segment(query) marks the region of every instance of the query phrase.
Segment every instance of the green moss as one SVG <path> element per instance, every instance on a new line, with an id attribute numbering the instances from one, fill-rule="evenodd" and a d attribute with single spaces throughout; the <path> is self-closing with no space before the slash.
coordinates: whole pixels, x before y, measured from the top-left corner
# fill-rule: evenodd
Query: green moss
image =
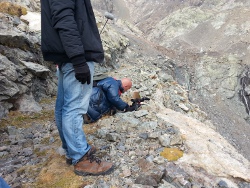
<path id="1" fill-rule="evenodd" d="M 49 142 L 50 138 L 48 137 L 46 138 L 44 138 L 41 142 L 41 144 L 45 145 L 49 145 Z"/>
<path id="2" fill-rule="evenodd" d="M 54 102 L 56 98 L 54 97 L 50 98 L 45 98 L 41 99 L 40 104 L 49 104 L 54 103 Z"/>
<path id="3" fill-rule="evenodd" d="M 4 129 L 8 126 L 14 126 L 20 128 L 26 128 L 31 126 L 34 122 L 38 123 L 42 123 L 45 121 L 53 121 L 54 117 L 54 110 L 44 110 L 39 113 L 27 114 L 21 112 L 15 111 L 10 111 L 7 118 L 4 118 L 0 120 L 0 129 Z"/>
<path id="4" fill-rule="evenodd" d="M 5 145 L 11 145 L 11 141 L 9 140 L 4 140 L 3 143 Z"/>
<path id="5" fill-rule="evenodd" d="M 27 10 L 26 8 L 16 4 L 7 2 L 0 2 L 0 12 L 6 13 L 12 15 L 12 16 L 16 16 L 20 17 L 21 15 L 25 15 L 27 14 Z"/>
<path id="6" fill-rule="evenodd" d="M 20 175 L 25 174 L 26 168 L 24 167 L 20 167 L 22 168 L 19 168 L 16 172 L 18 176 L 22 176 Z"/>
<path id="7" fill-rule="evenodd" d="M 47 151 L 46 150 L 40 151 L 39 147 L 38 149 L 37 147 L 34 151 L 34 152 L 38 157 L 45 156 L 47 155 Z"/>

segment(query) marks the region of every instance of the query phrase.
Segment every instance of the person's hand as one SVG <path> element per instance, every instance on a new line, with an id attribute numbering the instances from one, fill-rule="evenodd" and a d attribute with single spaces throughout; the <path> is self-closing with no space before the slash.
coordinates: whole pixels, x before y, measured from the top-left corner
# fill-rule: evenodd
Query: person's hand
<path id="1" fill-rule="evenodd" d="M 125 110 L 125 112 L 129 112 L 134 111 L 136 110 L 136 106 L 128 106 Z"/>
<path id="2" fill-rule="evenodd" d="M 87 84 L 90 84 L 91 76 L 88 64 L 85 61 L 85 63 L 74 65 L 73 65 L 75 72 L 75 76 L 77 80 L 83 84 L 85 84 L 87 81 Z"/>

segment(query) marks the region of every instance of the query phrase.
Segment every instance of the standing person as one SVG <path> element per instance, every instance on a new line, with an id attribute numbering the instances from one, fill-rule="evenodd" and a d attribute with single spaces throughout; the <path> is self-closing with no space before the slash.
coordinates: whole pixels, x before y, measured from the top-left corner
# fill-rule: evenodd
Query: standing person
<path id="1" fill-rule="evenodd" d="M 93 88 L 87 113 L 84 117 L 86 123 L 90 123 L 96 121 L 102 117 L 102 115 L 106 114 L 110 112 L 110 110 L 117 109 L 121 111 L 127 112 L 128 111 L 133 111 L 135 110 L 135 106 L 130 106 L 120 98 L 121 94 L 125 92 L 131 88 L 132 87 L 132 83 L 131 79 L 127 78 L 122 78 L 121 80 L 117 80 L 111 77 L 107 77 L 97 83 L 97 87 Z"/>
<path id="2" fill-rule="evenodd" d="M 109 173 L 113 168 L 113 163 L 101 161 L 94 156 L 95 148 L 90 146 L 87 142 L 85 135 L 82 128 L 83 124 L 83 116 L 87 111 L 89 103 L 89 99 L 91 94 L 94 70 L 94 62 L 102 62 L 104 58 L 104 54 L 102 45 L 94 14 L 90 0 L 41 0 L 41 38 L 41 45 L 44 60 L 53 62 L 58 65 L 59 69 L 58 78 L 58 88 L 55 109 L 55 115 L 56 123 L 62 143 L 62 147 L 66 152 L 66 158 L 71 161 L 74 166 L 74 172 L 79 175 L 103 175 Z"/>

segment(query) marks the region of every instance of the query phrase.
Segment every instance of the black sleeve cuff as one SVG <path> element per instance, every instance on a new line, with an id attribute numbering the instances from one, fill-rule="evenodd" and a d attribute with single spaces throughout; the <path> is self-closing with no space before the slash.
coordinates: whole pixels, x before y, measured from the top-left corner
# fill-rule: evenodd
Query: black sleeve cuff
<path id="1" fill-rule="evenodd" d="M 86 63 L 86 60 L 84 55 L 77 55 L 79 56 L 75 56 L 71 58 L 70 59 L 71 63 L 74 65 L 78 65 L 84 63 Z"/>

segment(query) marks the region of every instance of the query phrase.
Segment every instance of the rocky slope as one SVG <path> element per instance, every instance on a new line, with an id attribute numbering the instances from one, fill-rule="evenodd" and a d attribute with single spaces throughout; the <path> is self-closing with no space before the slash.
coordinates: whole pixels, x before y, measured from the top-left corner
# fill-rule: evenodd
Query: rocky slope
<path id="1" fill-rule="evenodd" d="M 250 163 L 241 153 L 246 154 L 244 149 L 238 152 L 239 147 L 234 147 L 227 140 L 218 133 L 219 126 L 211 121 L 210 114 L 203 111 L 193 102 L 196 97 L 202 101 L 204 96 L 210 100 L 211 91 L 202 87 L 215 78 L 213 82 L 226 79 L 218 72 L 213 71 L 218 69 L 218 60 L 222 57 L 199 52 L 200 56 L 188 44 L 182 52 L 164 45 L 162 37 L 160 46 L 145 29 L 136 27 L 128 13 L 141 3 L 147 7 L 151 1 L 146 4 L 142 1 L 132 4 L 123 10 L 117 8 L 126 6 L 127 1 L 115 2 L 109 1 L 93 2 L 96 8 L 97 20 L 100 30 L 104 24 L 105 20 L 101 9 L 103 4 L 109 9 L 115 11 L 128 18 L 129 22 L 119 18 L 109 22 L 101 34 L 106 53 L 106 64 L 97 67 L 97 71 L 105 71 L 117 78 L 128 76 L 133 79 L 133 88 L 122 97 L 129 102 L 133 91 L 140 91 L 140 95 L 149 97 L 151 101 L 146 101 L 139 111 L 128 113 L 117 113 L 114 117 L 107 116 L 95 123 L 83 126 L 87 135 L 89 142 L 99 148 L 98 155 L 113 162 L 116 167 L 113 173 L 107 176 L 89 177 L 78 177 L 72 171 L 74 167 L 66 165 L 63 152 L 60 148 L 60 142 L 53 118 L 54 93 L 53 89 L 48 95 L 38 83 L 42 83 L 44 88 L 56 82 L 55 74 L 53 67 L 48 71 L 47 64 L 40 59 L 39 51 L 32 51 L 34 46 L 39 46 L 39 28 L 31 27 L 34 22 L 34 15 L 20 18 L 21 24 L 15 24 L 11 33 L 8 29 L 9 24 L 13 26 L 14 20 L 19 18 L 9 16 L 11 19 L 6 19 L 5 32 L 1 32 L 1 51 L 2 57 L 0 73 L 6 82 L 4 93 L 1 103 L 18 104 L 18 99 L 29 93 L 32 100 L 26 97 L 21 104 L 25 104 L 33 102 L 41 109 L 36 113 L 24 114 L 12 111 L 9 116 L 1 119 L 0 174 L 12 187 L 86 187 L 90 188 L 95 187 L 162 187 L 250 187 L 249 171 Z M 232 101 L 222 100 L 218 97 L 216 101 L 219 104 L 207 105 L 213 109 L 219 122 L 224 126 L 229 115 L 234 118 L 224 106 L 231 105 Z M 187 78 L 192 69 L 197 67 L 200 82 L 195 85 L 198 95 L 186 84 Z M 245 129 L 244 135 L 240 135 L 234 142 L 248 146 L 248 129 Z M 225 75 L 230 75 L 230 79 L 238 78 L 235 63 L 231 69 L 226 68 Z M 7 83 L 16 84 L 14 88 L 26 88 L 13 95 L 6 95 L 10 88 Z M 177 1 L 171 1 L 174 6 L 169 10 L 169 14 L 177 10 L 177 5 L 184 5 Z M 27 0 L 23 5 L 27 6 L 29 10 L 34 10 L 35 1 L 29 4 Z M 219 61 L 221 66 L 226 62 L 239 61 L 229 57 L 227 61 Z M 27 41 L 28 50 L 19 45 L 23 41 Z M 198 1 L 187 1 L 193 5 L 200 7 Z M 19 107 L 19 111 L 34 111 L 26 106 L 23 110 Z M 40 90 L 29 90 L 33 86 L 39 86 Z M 240 126 L 243 118 L 232 121 L 233 126 L 240 119 Z M 242 105 L 237 107 L 242 112 L 246 113 Z M 224 130 L 230 137 L 234 132 Z M 41 79 L 41 73 L 45 73 L 46 77 Z M 244 130 L 237 127 L 238 134 Z M 223 92 L 229 89 L 226 83 Z M 3 13 L 1 18 L 6 18 L 7 14 Z M 37 91 L 43 96 L 36 97 Z M 203 2 L 205 7 L 211 4 Z M 185 43 L 181 42 L 177 49 Z M 18 39 L 18 42 L 13 43 L 14 39 Z M 34 77 L 39 79 L 34 83 Z M 213 1 L 212 5 L 219 6 Z M 186 59 L 185 64 L 180 60 Z M 194 84 L 191 79 L 189 85 Z M 221 88 L 218 86 L 213 86 L 217 89 Z M 222 114 L 217 114 L 217 109 Z M 226 6 L 222 2 L 220 6 Z M 162 3 L 158 8 L 162 7 Z"/>
<path id="2" fill-rule="evenodd" d="M 175 82 L 172 77 L 159 68 L 169 61 L 154 50 L 155 55 L 147 55 L 144 43 L 138 39 L 131 42 L 123 56 L 118 59 L 117 70 L 109 73 L 116 78 L 131 75 L 134 84 L 132 90 L 123 96 L 128 102 L 132 95 L 133 91 L 140 91 L 141 96 L 148 96 L 151 101 L 146 101 L 139 111 L 127 113 L 118 113 L 112 117 L 108 116 L 103 118 L 96 123 L 84 126 L 89 142 L 99 148 L 98 155 L 104 159 L 113 161 L 116 167 L 114 172 L 109 176 L 89 177 L 82 178 L 73 174 L 73 167 L 66 165 L 63 153 L 60 149 L 60 142 L 54 121 L 53 116 L 41 122 L 41 117 L 31 116 L 31 127 L 25 127 L 21 124 L 16 125 L 5 119 L 8 124 L 7 131 L 3 133 L 2 141 L 6 144 L 1 147 L 2 163 L 1 169 L 2 175 L 13 187 L 65 187 L 173 187 L 249 187 L 249 162 L 232 146 L 221 136 L 216 132 L 215 128 L 207 118 L 206 114 L 199 109 L 199 107 L 189 102 L 187 91 Z M 41 116 L 45 116 L 45 111 L 53 110 L 54 100 L 40 103 L 43 109 Z"/>
<path id="3" fill-rule="evenodd" d="M 168 1 L 163 0 L 155 1 L 147 1 L 143 0 L 137 1 L 124 0 L 122 1 L 105 1 L 107 6 L 102 6 L 102 10 L 111 10 L 107 7 L 113 7 L 111 11 L 116 15 L 117 19 L 126 19 L 133 25 L 137 26 L 141 31 L 138 35 L 154 44 L 154 46 L 170 59 L 173 67 L 171 74 L 175 80 L 189 91 L 188 97 L 190 101 L 199 105 L 201 109 L 205 111 L 216 126 L 217 130 L 247 158 L 249 159 L 250 134 L 249 123 L 249 96 L 248 92 L 249 84 L 249 59 L 250 55 L 249 50 L 249 28 L 250 24 L 248 19 L 250 12 L 249 1 L 242 0 L 238 1 L 234 0 L 230 1 L 198 1 L 194 0 L 184 1 Z"/>

